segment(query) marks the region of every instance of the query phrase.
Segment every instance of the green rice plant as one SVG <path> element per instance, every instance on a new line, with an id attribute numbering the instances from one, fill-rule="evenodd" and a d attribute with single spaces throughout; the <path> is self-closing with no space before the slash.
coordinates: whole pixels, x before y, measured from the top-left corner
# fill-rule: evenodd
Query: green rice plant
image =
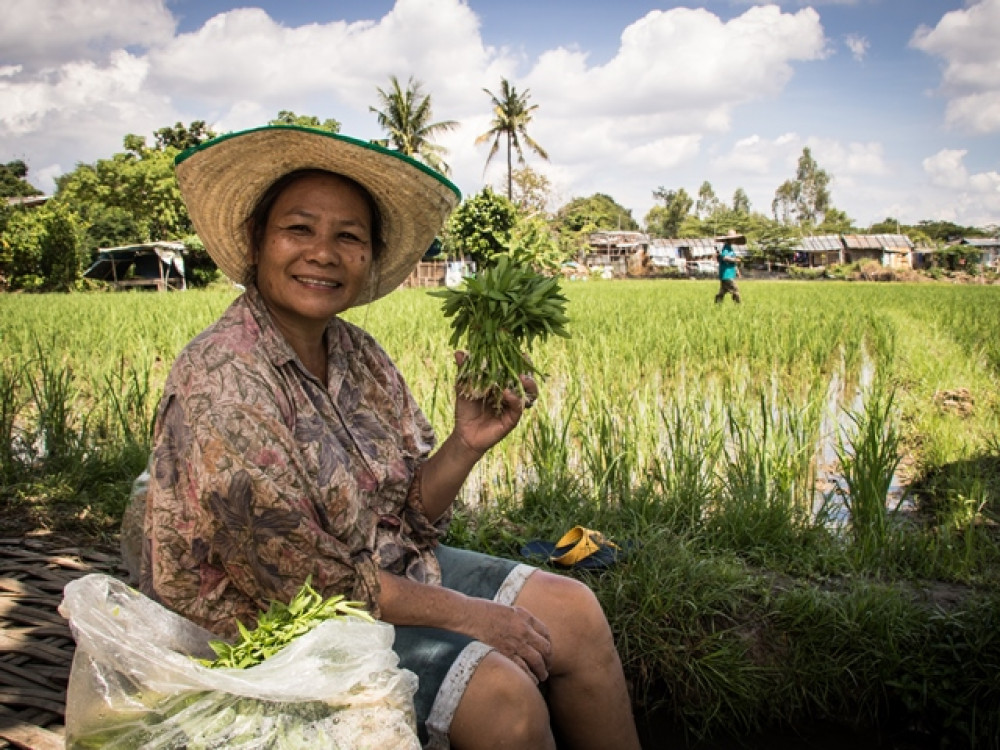
<path id="1" fill-rule="evenodd" d="M 23 369 L 6 358 L 0 361 L 0 482 L 5 484 L 12 481 L 20 472 L 20 453 L 23 448 L 18 422 L 24 403 L 21 393 L 23 377 Z"/>
<path id="2" fill-rule="evenodd" d="M 723 433 L 716 417 L 714 404 L 703 407 L 691 400 L 677 401 L 662 411 L 662 449 L 651 458 L 651 474 L 659 490 L 659 503 L 670 527 L 678 533 L 695 532 L 701 528 L 707 511 L 718 500 L 718 489 L 716 481 L 716 469 L 723 455 Z"/>
<path id="3" fill-rule="evenodd" d="M 527 435 L 524 442 L 524 449 L 528 466 L 533 475 L 530 481 L 542 494 L 567 494 L 580 482 L 571 469 L 571 425 L 578 401 L 570 404 L 567 410 L 551 414 L 542 409 L 536 410 L 527 421 Z M 526 500 L 524 509 L 530 513 L 532 509 Z"/>
<path id="4" fill-rule="evenodd" d="M 152 437 L 154 413 L 154 404 L 150 391 L 150 370 L 148 366 L 144 367 L 131 364 L 122 356 L 116 369 L 104 374 L 104 392 L 99 400 L 108 405 L 111 415 L 111 424 L 110 435 L 131 444 L 137 444 L 149 449 Z"/>
<path id="5" fill-rule="evenodd" d="M 638 457 L 638 439 L 632 427 L 635 423 L 633 410 L 630 403 L 616 409 L 604 398 L 596 398 L 584 405 L 581 416 L 582 423 L 578 432 L 583 470 L 590 481 L 594 499 L 600 507 L 605 508 L 614 503 L 619 504 L 626 503 L 631 498 L 639 464 Z"/>
<path id="6" fill-rule="evenodd" d="M 82 458 L 85 452 L 87 415 L 79 412 L 77 406 L 79 393 L 72 367 L 65 357 L 56 357 L 52 352 L 57 349 L 52 346 L 43 346 L 41 342 L 36 340 L 36 357 L 32 363 L 38 370 L 38 377 L 29 379 L 28 383 L 36 413 L 36 435 L 33 442 L 47 466 L 56 470 L 70 465 Z"/>
<path id="7" fill-rule="evenodd" d="M 870 394 L 862 412 L 846 411 L 853 428 L 849 434 L 839 437 L 836 450 L 844 486 L 839 490 L 850 516 L 851 530 L 856 551 L 862 560 L 875 561 L 888 541 L 891 529 L 890 516 L 898 512 L 898 506 L 888 509 L 886 505 L 889 491 L 900 460 L 900 437 L 895 421 L 896 417 L 894 407 L 895 392 L 891 387 L 878 382 Z"/>
<path id="8" fill-rule="evenodd" d="M 817 401 L 798 411 L 788 405 L 779 407 L 764 393 L 760 391 L 755 409 L 751 410 L 747 405 L 730 403 L 726 409 L 726 432 L 729 445 L 728 457 L 720 468 L 722 492 L 718 505 L 711 514 L 707 527 L 717 542 L 755 557 L 767 557 L 776 553 L 787 558 L 797 546 L 800 530 L 809 525 L 814 488 L 811 468 L 819 422 Z"/>
<path id="9" fill-rule="evenodd" d="M 494 257 L 494 263 L 473 277 L 466 278 L 463 288 L 431 292 L 443 299 L 442 308 L 446 317 L 452 318 L 453 333 L 450 342 L 453 348 L 464 342 L 467 349 L 466 357 L 459 365 L 456 385 L 464 397 L 476 400 L 484 398 L 497 414 L 503 410 L 503 392 L 509 389 L 525 395 L 520 376 L 534 374 L 537 368 L 527 355 L 536 341 L 544 341 L 550 336 L 570 337 L 565 327 L 569 320 L 565 313 L 566 298 L 561 294 L 558 278 L 542 276 L 527 266 L 520 266 L 504 254 Z"/>
<path id="10" fill-rule="evenodd" d="M 715 309 L 713 281 L 564 283 L 574 338 L 552 337 L 533 360 L 542 372 L 540 400 L 511 435 L 482 460 L 467 483 L 451 531 L 460 545 L 515 557 L 527 538 L 555 539 L 576 522 L 640 544 L 624 564 L 587 580 L 605 605 L 640 706 L 658 703 L 693 736 L 754 730 L 773 722 L 801 724 L 816 719 L 927 725 L 964 747 L 962 725 L 988 737 L 988 675 L 997 665 L 984 628 L 997 626 L 960 593 L 972 586 L 990 592 L 1000 581 L 998 474 L 1000 403 L 993 352 L 1000 327 L 1000 286 L 981 286 L 746 281 L 742 307 Z M 81 450 L 60 472 L 40 462 L 5 485 L 4 496 L 81 503 L 94 517 L 102 508 L 111 522 L 146 456 L 123 436 L 129 431 L 139 441 L 171 364 L 182 346 L 220 314 L 236 294 L 228 289 L 164 295 L 0 295 L 0 359 L 17 396 L 6 408 L 19 446 L 14 470 L 41 453 L 37 398 L 28 382 L 43 383 L 36 342 L 41 340 L 50 367 L 73 374 L 65 421 Z M 853 528 L 841 537 L 810 516 L 815 413 L 848 411 L 871 429 L 871 446 L 886 450 L 882 434 L 867 422 L 876 388 L 892 395 L 891 423 L 906 463 L 895 474 L 925 482 L 917 514 L 885 512 L 885 543 L 865 558 Z M 373 334 L 394 360 L 441 438 L 453 427 L 455 366 L 439 301 L 421 289 L 405 289 L 345 315 Z M 869 433 L 848 416 L 834 416 L 846 458 L 857 461 L 853 480 L 880 475 L 876 450 L 855 451 Z M 940 624 L 908 601 L 946 585 L 948 614 L 963 615 Z M 971 393 L 967 413 L 944 409 L 934 395 L 959 387 Z"/>

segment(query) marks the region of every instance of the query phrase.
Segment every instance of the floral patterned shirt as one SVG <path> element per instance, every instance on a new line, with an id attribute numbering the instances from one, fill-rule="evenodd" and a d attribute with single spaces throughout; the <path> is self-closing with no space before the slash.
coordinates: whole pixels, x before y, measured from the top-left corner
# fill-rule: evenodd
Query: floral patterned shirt
<path id="1" fill-rule="evenodd" d="M 158 412 L 145 517 L 141 589 L 164 605 L 220 635 L 233 635 L 237 620 L 250 625 L 273 599 L 288 602 L 308 577 L 323 595 L 341 594 L 365 603 L 378 616 L 380 568 L 425 583 L 440 584 L 440 572 L 432 550 L 447 524 L 447 517 L 432 525 L 424 513 L 419 493 L 421 468 L 434 444 L 433 432 L 390 358 L 366 332 L 336 317 L 325 330 L 329 373 L 325 386 L 305 369 L 276 327 L 257 290 L 251 287 L 213 324 L 185 347 L 170 372 Z"/>

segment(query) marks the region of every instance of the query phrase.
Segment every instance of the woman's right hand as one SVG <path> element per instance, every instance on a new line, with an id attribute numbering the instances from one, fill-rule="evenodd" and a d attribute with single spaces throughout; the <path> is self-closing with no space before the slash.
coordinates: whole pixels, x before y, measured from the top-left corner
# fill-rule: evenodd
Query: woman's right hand
<path id="1" fill-rule="evenodd" d="M 469 598 L 468 626 L 465 633 L 492 647 L 522 668 L 539 683 L 548 679 L 552 647 L 548 630 L 544 623 L 522 607 L 504 605 L 484 599 Z"/>

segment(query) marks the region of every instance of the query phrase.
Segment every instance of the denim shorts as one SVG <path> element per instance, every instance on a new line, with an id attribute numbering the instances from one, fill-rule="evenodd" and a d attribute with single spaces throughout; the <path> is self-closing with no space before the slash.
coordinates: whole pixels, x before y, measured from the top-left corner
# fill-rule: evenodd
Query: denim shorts
<path id="1" fill-rule="evenodd" d="M 399 666 L 415 673 L 419 680 L 415 703 L 418 733 L 423 747 L 436 749 L 449 747 L 448 732 L 457 707 L 476 668 L 492 648 L 467 636 L 448 630 L 426 627 L 396 626 L 393 648 L 400 660 Z M 475 552 L 439 545 L 435 551 L 442 573 L 442 586 L 472 596 L 489 599 L 504 604 L 513 604 L 534 568 L 524 564 Z"/>

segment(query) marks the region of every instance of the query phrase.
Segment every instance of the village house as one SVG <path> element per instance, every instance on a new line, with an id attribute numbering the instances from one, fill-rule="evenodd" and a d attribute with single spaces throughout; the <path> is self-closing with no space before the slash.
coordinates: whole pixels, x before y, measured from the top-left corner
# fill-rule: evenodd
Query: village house
<path id="1" fill-rule="evenodd" d="M 185 269 L 183 255 L 187 248 L 182 242 L 157 242 L 99 249 L 95 261 L 83 274 L 84 278 L 108 282 L 118 289 L 141 288 L 154 288 L 160 291 L 186 289 Z"/>
<path id="2" fill-rule="evenodd" d="M 823 235 L 821 236 L 811 236 L 803 237 L 795 250 L 796 255 L 804 265 L 811 268 L 816 267 L 824 267 L 842 263 L 844 248 L 840 235 Z"/>
<path id="3" fill-rule="evenodd" d="M 900 234 L 875 234 L 871 235 L 841 235 L 844 246 L 843 263 L 851 263 L 867 260 L 875 260 L 885 267 L 895 269 L 908 269 L 913 267 L 911 254 L 914 247 L 913 243 L 907 236 Z"/>
<path id="4" fill-rule="evenodd" d="M 583 260 L 584 264 L 590 268 L 599 268 L 609 269 L 614 275 L 623 275 L 627 273 L 630 258 L 636 255 L 648 255 L 650 239 L 646 233 L 631 231 L 598 231 L 590 234 L 588 238 L 588 249 Z"/>
<path id="5" fill-rule="evenodd" d="M 36 208 L 46 204 L 50 200 L 51 196 L 41 195 L 36 195 L 32 196 L 15 196 L 4 198 L 8 207 L 31 208 Z"/>
<path id="6" fill-rule="evenodd" d="M 1000 239 L 996 238 L 963 238 L 958 244 L 968 246 L 976 249 L 980 254 L 980 262 L 983 266 L 995 269 L 1000 271 Z"/>

